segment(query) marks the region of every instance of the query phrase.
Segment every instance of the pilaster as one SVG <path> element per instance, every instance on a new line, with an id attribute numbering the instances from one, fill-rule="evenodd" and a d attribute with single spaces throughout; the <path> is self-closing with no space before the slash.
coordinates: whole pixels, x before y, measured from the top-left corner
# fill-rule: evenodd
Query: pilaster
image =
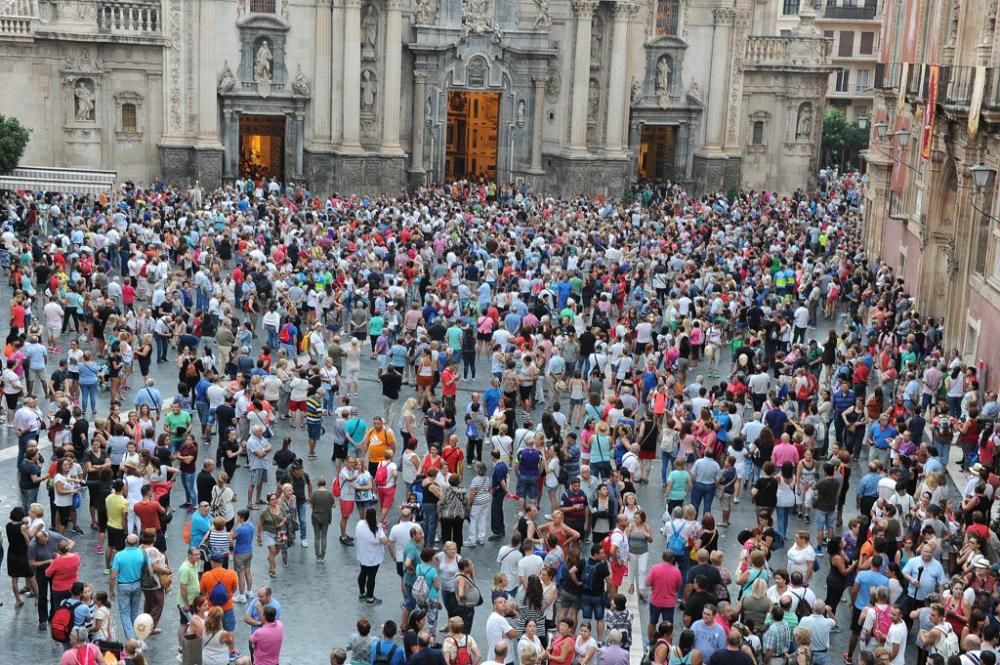
<path id="1" fill-rule="evenodd" d="M 383 102 L 383 131 L 381 149 L 383 153 L 394 154 L 402 154 L 399 139 L 399 125 L 401 90 L 401 0 L 386 0 L 385 64 Z"/>
<path id="2" fill-rule="evenodd" d="M 343 83 L 341 94 L 343 105 L 343 133 L 340 145 L 341 151 L 358 153 L 362 151 L 360 140 L 360 93 L 361 77 L 360 73 L 361 55 L 361 0 L 344 0 L 343 62 L 344 66 Z"/>
<path id="3" fill-rule="evenodd" d="M 537 174 L 543 173 L 542 162 L 543 127 L 544 117 L 544 98 L 548 77 L 544 76 L 537 76 L 532 79 L 533 87 L 533 107 L 532 128 L 531 159 L 530 172 Z"/>
<path id="4" fill-rule="evenodd" d="M 413 76 L 414 84 L 412 104 L 411 152 L 409 170 L 411 184 L 422 184 L 425 172 L 423 165 L 424 131 L 425 125 L 425 108 L 427 77 L 426 73 L 421 71 L 414 71 Z"/>
<path id="5" fill-rule="evenodd" d="M 604 149 L 607 154 L 617 156 L 625 154 L 623 143 L 624 129 L 624 122 L 631 96 L 626 92 L 628 36 L 628 22 L 633 10 L 633 3 L 620 1 L 613 5 L 613 24 L 607 117 Z"/>
<path id="6" fill-rule="evenodd" d="M 572 89 L 572 97 L 569 153 L 582 155 L 587 153 L 587 115 L 591 53 L 592 21 L 594 12 L 599 4 L 597 0 L 574 0 L 573 5 L 576 15 L 576 35 Z"/>

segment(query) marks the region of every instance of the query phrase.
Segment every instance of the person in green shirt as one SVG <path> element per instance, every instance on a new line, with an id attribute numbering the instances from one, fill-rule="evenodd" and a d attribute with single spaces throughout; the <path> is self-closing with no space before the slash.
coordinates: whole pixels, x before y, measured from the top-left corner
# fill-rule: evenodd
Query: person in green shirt
<path id="1" fill-rule="evenodd" d="M 446 335 L 448 346 L 451 351 L 461 351 L 461 347 L 463 332 L 457 321 L 446 329 Z"/>
<path id="2" fill-rule="evenodd" d="M 191 431 L 192 419 L 191 414 L 181 409 L 180 403 L 176 401 L 172 403 L 170 411 L 164 418 L 164 427 L 170 438 L 175 453 L 184 442 L 187 435 Z"/>
<path id="3" fill-rule="evenodd" d="M 196 547 L 190 547 L 183 563 L 179 567 L 177 573 L 177 584 L 178 592 L 177 601 L 180 617 L 180 625 L 178 633 L 178 638 L 182 643 L 192 611 L 191 605 L 200 593 L 198 566 L 200 559 L 200 550 Z"/>
<path id="4" fill-rule="evenodd" d="M 385 324 L 385 320 L 383 316 L 376 312 L 370 319 L 368 325 L 368 332 L 370 340 L 371 350 L 371 357 L 375 359 L 375 349 L 378 337 L 382 335 Z"/>

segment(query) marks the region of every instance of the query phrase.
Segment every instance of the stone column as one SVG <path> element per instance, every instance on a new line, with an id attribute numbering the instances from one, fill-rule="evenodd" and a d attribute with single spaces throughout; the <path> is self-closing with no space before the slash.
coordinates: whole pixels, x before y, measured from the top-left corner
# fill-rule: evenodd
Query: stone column
<path id="1" fill-rule="evenodd" d="M 216 37 L 215 3 L 211 0 L 201 0 L 199 7 L 198 48 L 199 55 L 198 84 L 198 143 L 218 144 L 217 78 L 218 74 L 215 63 Z"/>
<path id="2" fill-rule="evenodd" d="M 399 125 L 401 90 L 401 52 L 402 48 L 401 25 L 401 0 L 387 0 L 386 4 L 385 59 L 383 97 L 383 130 L 381 148 L 383 153 L 398 154 L 402 153 L 399 141 Z"/>
<path id="3" fill-rule="evenodd" d="M 346 152 L 360 152 L 360 87 L 361 37 L 360 18 L 361 0 L 345 0 L 343 49 L 344 73 L 342 94 L 343 108 L 343 133 L 340 147 Z"/>
<path id="4" fill-rule="evenodd" d="M 727 114 L 727 92 L 731 83 L 729 79 L 729 64 L 731 60 L 731 49 L 735 46 L 730 43 L 733 24 L 735 19 L 735 11 L 727 8 L 713 10 L 714 26 L 712 44 L 711 71 L 709 85 L 709 95 L 705 105 L 707 116 L 707 132 L 705 144 L 706 151 L 721 151 L 725 136 L 725 125 Z"/>
<path id="5" fill-rule="evenodd" d="M 598 4 L 598 0 L 574 0 L 573 5 L 577 14 L 576 37 L 573 74 L 570 137 L 569 152 L 584 155 L 587 151 L 587 118 L 591 53 L 592 21 L 594 11 Z"/>
<path id="6" fill-rule="evenodd" d="M 304 173 L 304 148 L 305 126 L 305 114 L 303 109 L 295 110 L 294 117 L 297 132 L 296 136 L 295 157 L 295 177 L 302 177 Z"/>
<path id="7" fill-rule="evenodd" d="M 610 67 L 608 105 L 604 150 L 610 154 L 621 154 L 623 150 L 623 142 L 624 120 L 630 100 L 630 91 L 626 85 L 628 36 L 628 23 L 632 8 L 629 2 L 618 1 L 613 7 L 613 20 L 612 51 Z"/>
<path id="8" fill-rule="evenodd" d="M 547 82 L 547 77 L 539 75 L 533 78 L 534 104 L 533 109 L 531 155 L 530 172 L 539 174 L 544 173 L 542 166 L 543 127 L 544 117 L 544 98 Z"/>
<path id="9" fill-rule="evenodd" d="M 409 172 L 421 177 L 424 172 L 423 163 L 426 94 L 427 74 L 421 71 L 414 71 L 413 76 L 413 101 L 411 139 L 412 140 Z"/>
<path id="10" fill-rule="evenodd" d="M 312 119 L 312 141 L 318 143 L 329 143 L 332 139 L 331 106 L 324 101 L 331 98 L 332 93 L 331 88 L 332 67 L 331 54 L 332 34 L 331 30 L 332 22 L 330 0 L 319 0 L 316 4 L 314 58 L 314 73 Z"/>

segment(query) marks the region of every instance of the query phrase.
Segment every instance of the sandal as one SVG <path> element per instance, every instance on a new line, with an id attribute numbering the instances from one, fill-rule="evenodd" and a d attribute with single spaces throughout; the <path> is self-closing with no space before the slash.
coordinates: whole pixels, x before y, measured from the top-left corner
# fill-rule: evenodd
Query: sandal
<path id="1" fill-rule="evenodd" d="M 269 571 L 269 575 L 271 578 L 275 578 L 277 577 L 276 572 L 272 570 L 273 571 Z"/>
<path id="2" fill-rule="evenodd" d="M 844 665 L 852 665 L 852 661 L 847 652 L 844 652 L 842 655 Z"/>

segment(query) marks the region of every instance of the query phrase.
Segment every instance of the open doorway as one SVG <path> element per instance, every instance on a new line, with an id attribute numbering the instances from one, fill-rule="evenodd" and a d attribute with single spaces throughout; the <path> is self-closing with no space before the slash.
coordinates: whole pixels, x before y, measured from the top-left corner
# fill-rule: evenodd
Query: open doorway
<path id="1" fill-rule="evenodd" d="M 676 149 L 676 127 L 664 125 L 644 125 L 641 131 L 639 157 L 639 175 L 641 180 L 653 182 L 661 182 L 674 178 Z"/>
<path id="2" fill-rule="evenodd" d="M 284 116 L 255 115 L 241 115 L 239 122 L 240 143 L 239 148 L 239 172 L 242 177 L 249 177 L 257 181 L 275 178 L 280 182 L 284 182 L 284 156 L 285 124 L 286 120 Z"/>
<path id="3" fill-rule="evenodd" d="M 497 165 L 499 125 L 500 92 L 453 91 L 448 92 L 448 108 L 446 146 L 446 173 L 448 180 L 484 178 L 488 180 L 495 180 L 497 175 Z"/>

